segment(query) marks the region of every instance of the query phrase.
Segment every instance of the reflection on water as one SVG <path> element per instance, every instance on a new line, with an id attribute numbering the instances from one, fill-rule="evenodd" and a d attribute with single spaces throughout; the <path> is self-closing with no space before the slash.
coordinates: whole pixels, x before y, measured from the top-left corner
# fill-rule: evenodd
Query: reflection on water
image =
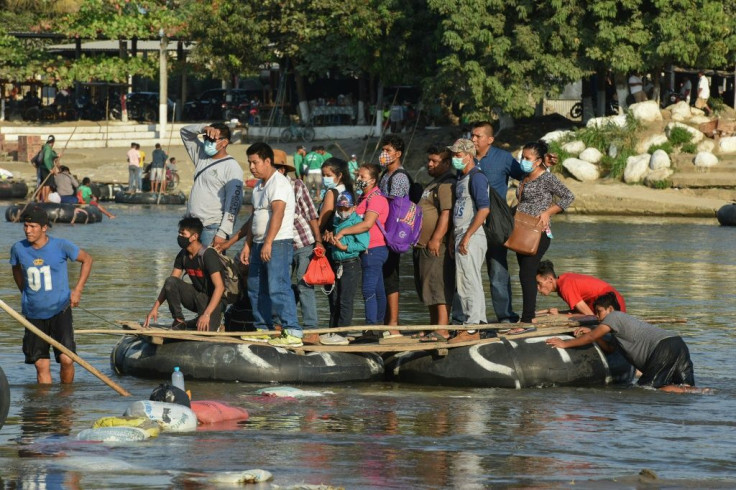
<path id="1" fill-rule="evenodd" d="M 192 482 L 197 474 L 260 468 L 273 472 L 276 485 L 327 484 L 356 488 L 413 488 L 513 486 L 595 486 L 599 480 L 636 487 L 639 470 L 649 467 L 669 486 L 726 486 L 736 478 L 732 460 L 736 439 L 734 428 L 733 320 L 736 315 L 733 279 L 736 269 L 736 229 L 715 226 L 714 220 L 669 220 L 665 226 L 659 218 L 605 218 L 562 216 L 554 222 L 555 237 L 548 253 L 558 272 L 574 271 L 603 277 L 618 287 L 634 314 L 688 317 L 688 323 L 665 326 L 681 333 L 690 345 L 698 384 L 717 388 L 714 396 L 675 396 L 629 387 L 508 390 L 439 388 L 385 383 L 349 384 L 313 387 L 324 396 L 301 399 L 264 398 L 254 393 L 260 386 L 235 383 L 186 382 L 195 399 L 214 399 L 246 408 L 252 415 L 247 422 L 214 427 L 192 434 L 162 434 L 159 438 L 134 445 L 78 443 L 72 438 L 100 417 L 121 414 L 129 403 L 79 367 L 73 387 L 36 387 L 33 367 L 24 365 L 20 345 L 23 330 L 7 316 L 0 316 L 0 362 L 11 384 L 13 400 L 8 421 L 0 432 L 0 488 L 151 488 L 206 487 Z M 111 327 L 104 320 L 143 319 L 169 272 L 176 252 L 176 224 L 185 208 L 112 207 L 119 219 L 89 226 L 54 226 L 51 234 L 73 240 L 95 257 L 93 271 L 81 301 L 85 309 L 73 312 L 77 329 Z M 147 399 L 157 381 L 115 377 L 109 366 L 109 352 L 117 337 L 79 335 L 79 355 L 133 393 L 133 399 Z M 426 309 L 415 300 L 409 257 L 402 260 L 402 323 L 426 323 Z M 0 222 L 0 260 L 7 262 L 10 245 L 23 236 L 20 225 Z M 16 307 L 20 300 L 9 273 L 0 276 L 0 297 Z M 515 258 L 509 254 L 515 299 L 520 297 Z M 539 297 L 539 307 L 563 306 L 558 297 Z M 319 312 L 328 309 L 325 296 L 318 294 Z M 69 266 L 76 278 L 78 265 Z M 360 304 L 355 318 L 363 316 Z"/>

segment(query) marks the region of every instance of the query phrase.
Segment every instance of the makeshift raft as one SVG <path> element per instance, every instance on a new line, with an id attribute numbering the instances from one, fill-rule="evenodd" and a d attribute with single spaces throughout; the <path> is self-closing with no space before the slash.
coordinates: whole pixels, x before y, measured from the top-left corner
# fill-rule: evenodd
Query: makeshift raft
<path id="1" fill-rule="evenodd" d="M 103 218 L 101 211 L 95 206 L 91 205 L 85 205 L 43 202 L 45 203 L 33 203 L 34 206 L 39 206 L 47 212 L 50 222 L 55 223 L 89 224 L 101 222 Z M 15 222 L 19 222 L 21 213 L 30 205 L 19 203 L 9 206 L 6 210 L 5 215 L 6 221 Z"/>
<path id="2" fill-rule="evenodd" d="M 731 203 L 723 206 L 717 211 L 716 216 L 719 223 L 724 226 L 736 226 L 736 203 Z"/>
<path id="3" fill-rule="evenodd" d="M 182 205 L 186 203 L 186 196 L 182 193 L 162 193 L 162 194 L 150 192 L 131 193 L 125 192 L 119 192 L 115 194 L 114 202 L 118 203 L 127 204 L 146 204 L 177 205 Z"/>
<path id="4" fill-rule="evenodd" d="M 0 181 L 0 200 L 19 199 L 25 198 L 28 193 L 28 187 L 26 183 L 21 180 L 5 179 Z"/>
<path id="5" fill-rule="evenodd" d="M 144 377 L 163 378 L 169 376 L 174 366 L 179 366 L 186 376 L 193 379 L 263 383 L 328 383 L 350 381 L 371 381 L 385 378 L 394 381 L 430 385 L 476 387 L 520 388 L 558 386 L 605 386 L 611 384 L 626 384 L 632 381 L 635 370 L 620 354 L 607 355 L 596 345 L 567 349 L 552 348 L 544 342 L 552 336 L 569 337 L 577 326 L 596 324 L 595 316 L 572 320 L 560 318 L 520 334 L 500 333 L 495 337 L 453 344 L 441 342 L 420 342 L 407 337 L 399 343 L 384 344 L 355 342 L 345 346 L 308 345 L 286 348 L 246 341 L 248 332 L 204 332 L 143 329 L 136 322 L 121 322 L 136 332 L 96 330 L 82 331 L 77 333 L 127 333 L 112 350 L 111 364 L 116 373 Z M 313 333 L 342 332 L 365 329 L 420 331 L 422 326 L 372 326 L 314 330 Z M 652 317 L 645 319 L 653 323 L 678 323 L 686 320 L 666 317 Z M 475 329 L 496 331 L 501 325 L 474 326 Z"/>

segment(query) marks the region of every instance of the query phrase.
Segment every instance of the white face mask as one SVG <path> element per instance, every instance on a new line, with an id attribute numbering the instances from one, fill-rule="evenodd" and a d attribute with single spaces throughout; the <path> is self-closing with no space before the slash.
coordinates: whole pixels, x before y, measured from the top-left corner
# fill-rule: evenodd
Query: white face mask
<path id="1" fill-rule="evenodd" d="M 345 220 L 349 218 L 352 213 L 352 211 L 338 211 L 337 213 L 339 217 L 343 220 Z"/>

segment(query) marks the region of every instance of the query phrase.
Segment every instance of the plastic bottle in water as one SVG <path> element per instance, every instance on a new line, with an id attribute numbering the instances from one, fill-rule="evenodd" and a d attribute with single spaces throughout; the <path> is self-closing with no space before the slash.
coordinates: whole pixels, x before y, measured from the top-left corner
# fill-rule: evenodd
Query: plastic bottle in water
<path id="1" fill-rule="evenodd" d="M 184 377 L 182 372 L 181 372 L 179 366 L 175 367 L 171 377 L 172 385 L 184 391 L 185 391 Z"/>

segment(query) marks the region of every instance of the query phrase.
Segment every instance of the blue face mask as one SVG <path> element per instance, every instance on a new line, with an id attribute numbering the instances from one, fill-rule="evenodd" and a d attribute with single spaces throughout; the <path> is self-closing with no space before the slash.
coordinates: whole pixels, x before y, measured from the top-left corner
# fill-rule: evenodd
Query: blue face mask
<path id="1" fill-rule="evenodd" d="M 465 169 L 465 164 L 463 158 L 459 157 L 452 157 L 452 164 L 455 169 L 460 171 Z"/>
<path id="2" fill-rule="evenodd" d="M 330 176 L 326 176 L 322 178 L 322 186 L 329 190 L 336 187 L 336 184 L 334 180 L 334 177 Z"/>
<path id="3" fill-rule="evenodd" d="M 522 159 L 520 163 L 521 168 L 524 173 L 531 173 L 534 168 L 534 164 L 533 162 L 528 160 Z"/>
<path id="4" fill-rule="evenodd" d="M 216 142 L 212 141 L 205 141 L 204 144 L 204 151 L 206 155 L 211 157 L 217 154 L 218 152 L 216 145 Z"/>

